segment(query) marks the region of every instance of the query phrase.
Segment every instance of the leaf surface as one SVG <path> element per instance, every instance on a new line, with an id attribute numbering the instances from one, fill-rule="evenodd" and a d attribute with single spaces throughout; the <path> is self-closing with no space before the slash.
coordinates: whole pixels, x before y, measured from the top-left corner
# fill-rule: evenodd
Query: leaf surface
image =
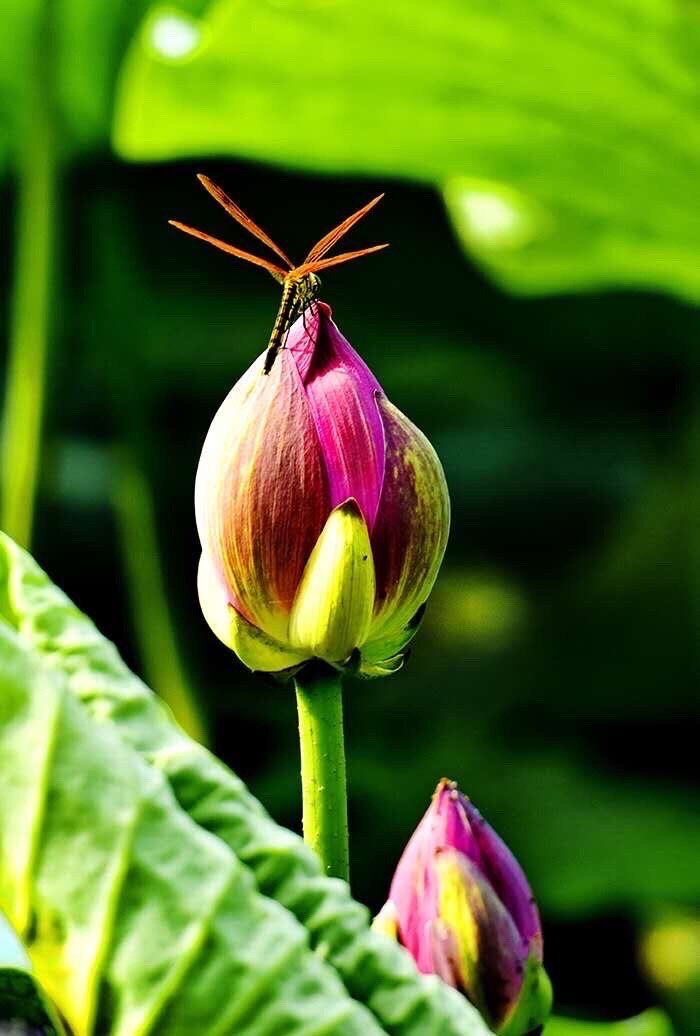
<path id="1" fill-rule="evenodd" d="M 652 1009 L 632 1018 L 616 1022 L 591 1022 L 554 1016 L 546 1026 L 546 1036 L 674 1036 L 670 1021 L 665 1013 L 656 1009 Z"/>
<path id="2" fill-rule="evenodd" d="M 345 883 L 324 877 L 316 858 L 298 837 L 275 824 L 234 774 L 179 730 L 157 698 L 124 666 L 115 649 L 16 545 L 2 536 L 0 554 L 0 654 L 6 691 L 0 694 L 0 780 L 14 826 L 12 838 L 0 825 L 0 904 L 20 933 L 33 933 L 30 950 L 34 966 L 79 1036 L 92 1031 L 93 1020 L 108 1017 L 114 1033 L 244 1033 L 388 1033 L 427 1036 L 487 1036 L 488 1029 L 465 999 L 436 979 L 419 976 L 406 952 L 368 928 L 367 910 L 352 900 Z"/>
<path id="3" fill-rule="evenodd" d="M 457 233 L 465 246 L 496 278 L 516 291 L 537 292 L 616 284 L 654 286 L 695 299 L 700 298 L 700 218 L 695 201 L 700 171 L 699 85 L 700 23 L 694 5 L 664 0 L 575 0 L 571 3 L 468 0 L 406 1 L 400 4 L 302 2 L 291 4 L 236 0 L 217 0 L 198 19 L 182 6 L 154 6 L 133 41 L 122 68 L 115 112 L 114 144 L 123 157 L 145 160 L 220 154 L 254 158 L 315 171 L 404 177 L 442 185 Z"/>

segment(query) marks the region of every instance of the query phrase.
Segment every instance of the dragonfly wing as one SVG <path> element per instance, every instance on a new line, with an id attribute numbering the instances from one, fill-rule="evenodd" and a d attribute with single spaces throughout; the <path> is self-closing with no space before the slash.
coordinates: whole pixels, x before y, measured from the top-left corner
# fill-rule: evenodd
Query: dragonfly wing
<path id="1" fill-rule="evenodd" d="M 169 224 L 189 235 L 199 239 L 213 246 L 222 251 L 261 267 L 269 272 L 277 281 L 283 281 L 287 273 L 285 269 L 267 260 L 249 253 L 188 225 L 171 219 Z"/>
<path id="2" fill-rule="evenodd" d="M 316 273 L 322 270 L 369 254 L 374 253 L 389 247 L 388 243 L 386 243 L 350 252 L 342 253 L 336 256 L 310 262 L 306 262 L 295 270 L 295 273 L 301 275 L 312 272 Z"/>
<path id="3" fill-rule="evenodd" d="M 225 210 L 231 216 L 250 233 L 272 250 L 286 264 L 289 269 L 293 269 L 293 264 L 289 258 L 273 240 L 217 185 L 208 177 L 203 174 L 198 174 L 198 178 L 207 191 Z"/>
<path id="4" fill-rule="evenodd" d="M 314 262 L 320 259 L 358 222 L 382 200 L 385 194 L 380 194 L 324 236 L 311 250 L 305 260 L 304 265 Z"/>

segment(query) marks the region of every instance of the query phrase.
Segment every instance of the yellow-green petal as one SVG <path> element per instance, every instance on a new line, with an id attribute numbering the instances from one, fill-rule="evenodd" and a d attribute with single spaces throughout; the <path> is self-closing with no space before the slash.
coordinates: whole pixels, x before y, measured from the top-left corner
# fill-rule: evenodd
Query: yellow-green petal
<path id="1" fill-rule="evenodd" d="M 455 962 L 457 977 L 472 1001 L 484 1014 L 487 1010 L 479 965 L 480 935 L 478 920 L 487 912 L 481 896 L 482 885 L 466 883 L 461 865 L 462 857 L 452 850 L 437 856 L 436 862 L 439 878 L 439 893 L 438 908 L 440 923 L 454 941 L 457 954 Z"/>
<path id="2" fill-rule="evenodd" d="M 392 901 L 388 900 L 373 920 L 371 926 L 373 930 L 381 933 L 394 941 L 398 941 L 399 926 L 398 921 L 398 913 L 396 908 Z"/>
<path id="3" fill-rule="evenodd" d="M 279 672 L 306 661 L 310 656 L 306 653 L 289 649 L 243 619 L 230 602 L 225 589 L 216 573 L 214 566 L 202 554 L 198 572 L 198 588 L 200 603 L 205 619 L 216 636 L 239 657 L 250 670 L 266 672 Z"/>
<path id="4" fill-rule="evenodd" d="M 494 1031 L 498 1032 L 521 994 L 523 978 L 523 940 L 511 915 L 488 880 L 473 860 L 457 850 L 449 849 L 437 854 L 436 861 L 439 893 L 438 906 L 439 919 L 449 939 L 454 942 L 454 951 L 450 958 L 461 986 Z"/>
<path id="5" fill-rule="evenodd" d="M 375 573 L 367 526 L 355 500 L 351 499 L 340 505 L 331 512 L 308 560 L 291 611 L 289 625 L 289 642 L 292 647 L 331 662 L 341 662 L 348 658 L 354 649 L 362 644 L 370 628 L 375 598 Z"/>

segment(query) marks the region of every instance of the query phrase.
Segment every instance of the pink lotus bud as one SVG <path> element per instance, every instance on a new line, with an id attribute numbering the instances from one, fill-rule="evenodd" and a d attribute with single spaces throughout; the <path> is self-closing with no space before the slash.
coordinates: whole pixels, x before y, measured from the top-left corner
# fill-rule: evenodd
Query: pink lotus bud
<path id="1" fill-rule="evenodd" d="M 212 422 L 201 456 L 195 490 L 197 523 L 202 549 L 198 587 L 203 612 L 212 629 L 251 669 L 278 672 L 317 657 L 340 667 L 349 663 L 365 676 L 383 675 L 399 668 L 439 569 L 449 530 L 449 501 L 443 471 L 434 450 L 422 433 L 388 401 L 374 375 L 335 326 L 328 305 L 316 302 L 293 326 L 268 375 L 260 356 L 229 393 Z"/>
<path id="2" fill-rule="evenodd" d="M 376 928 L 394 937 L 410 951 L 422 973 L 437 973 L 443 980 L 462 991 L 474 1004 L 494 1031 L 505 1036 L 519 1036 L 540 1031 L 551 1006 L 551 989 L 542 965 L 542 935 L 538 911 L 525 875 L 509 849 L 452 781 L 441 780 L 429 808 L 401 856 L 391 887 L 389 900 L 375 920 Z"/>

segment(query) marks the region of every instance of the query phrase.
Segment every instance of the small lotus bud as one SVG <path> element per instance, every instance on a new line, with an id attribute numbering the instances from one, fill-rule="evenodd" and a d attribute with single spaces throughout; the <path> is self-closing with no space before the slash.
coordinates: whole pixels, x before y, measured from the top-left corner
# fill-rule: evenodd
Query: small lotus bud
<path id="1" fill-rule="evenodd" d="M 259 357 L 230 392 L 214 418 L 203 448 L 196 479 L 196 516 L 202 551 L 199 574 L 200 603 L 212 630 L 252 669 L 278 673 L 316 657 L 337 666 L 351 665 L 364 676 L 378 676 L 399 669 L 443 559 L 449 524 L 449 501 L 443 471 L 435 452 L 423 434 L 388 401 L 375 377 L 333 323 L 329 306 L 317 302 L 292 326 L 269 374 L 264 373 L 264 356 Z"/>
<path id="2" fill-rule="evenodd" d="M 509 849 L 452 781 L 440 781 L 430 807 L 406 847 L 393 877 L 389 900 L 375 920 L 374 928 L 394 937 L 410 951 L 422 973 L 434 973 L 466 995 L 480 1011 L 490 1028 L 503 1036 L 523 1036 L 540 1032 L 551 1007 L 551 988 L 542 964 L 542 936 L 538 911 L 525 875 Z"/>

